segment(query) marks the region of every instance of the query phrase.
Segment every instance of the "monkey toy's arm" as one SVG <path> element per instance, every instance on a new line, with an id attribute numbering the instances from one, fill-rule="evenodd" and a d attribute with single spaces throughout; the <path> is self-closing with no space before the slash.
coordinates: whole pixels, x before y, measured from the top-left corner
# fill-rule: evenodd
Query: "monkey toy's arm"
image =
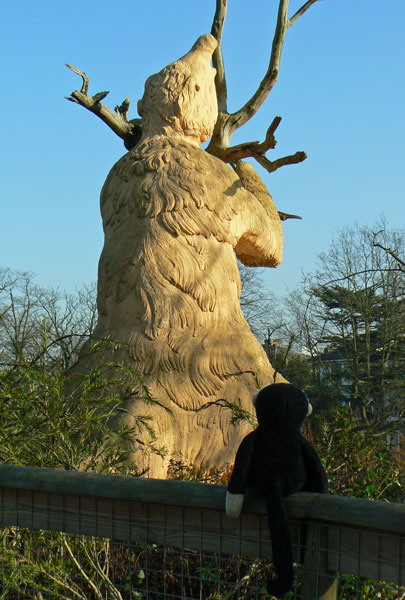
<path id="1" fill-rule="evenodd" d="M 257 435 L 256 431 L 253 431 L 244 438 L 241 443 L 236 454 L 234 467 L 228 485 L 226 497 L 226 514 L 232 518 L 237 518 L 241 511 L 247 484 L 248 472 L 254 445 Z"/>
<path id="2" fill-rule="evenodd" d="M 328 481 L 326 473 L 321 461 L 316 451 L 310 443 L 301 435 L 301 450 L 307 475 L 305 484 L 301 491 L 320 493 L 328 493 Z"/>

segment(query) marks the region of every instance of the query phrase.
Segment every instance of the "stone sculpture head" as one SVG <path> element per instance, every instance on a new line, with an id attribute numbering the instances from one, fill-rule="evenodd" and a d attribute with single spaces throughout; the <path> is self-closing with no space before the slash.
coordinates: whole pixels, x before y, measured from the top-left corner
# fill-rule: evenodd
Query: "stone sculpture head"
<path id="1" fill-rule="evenodd" d="M 138 103 L 138 111 L 143 120 L 144 136 L 158 135 L 186 137 L 193 144 L 200 145 L 212 135 L 218 113 L 218 108 L 214 82 L 216 71 L 211 65 L 212 54 L 217 46 L 217 42 L 213 36 L 207 34 L 200 37 L 186 55 L 147 79 L 143 97 Z"/>

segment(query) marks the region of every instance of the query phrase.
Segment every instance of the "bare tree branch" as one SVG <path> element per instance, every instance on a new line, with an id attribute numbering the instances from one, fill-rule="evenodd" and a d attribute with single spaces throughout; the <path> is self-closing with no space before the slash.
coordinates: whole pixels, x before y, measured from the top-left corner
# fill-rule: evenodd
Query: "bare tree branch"
<path id="1" fill-rule="evenodd" d="M 71 70 L 82 77 L 83 83 L 80 91 L 73 91 L 70 96 L 65 99 L 79 104 L 98 116 L 104 122 L 124 141 L 125 146 L 128 150 L 135 146 L 141 136 L 141 119 L 135 119 L 130 122 L 126 119 L 129 106 L 129 100 L 127 97 L 120 107 L 116 107 L 116 114 L 100 102 L 108 95 L 108 91 L 99 92 L 93 96 L 88 96 L 89 79 L 85 73 L 68 64 L 66 66 Z"/>
<path id="2" fill-rule="evenodd" d="M 117 105 L 114 110 L 118 115 L 120 118 L 126 122 L 128 122 L 128 112 L 130 104 L 130 100 L 127 96 L 120 106 Z"/>
<path id="3" fill-rule="evenodd" d="M 314 3 L 318 1 L 319 0 L 309 0 L 289 19 L 288 26 L 289 26 L 293 25 L 299 17 L 301 17 Z"/>
<path id="4" fill-rule="evenodd" d="M 238 111 L 232 114 L 230 119 L 232 129 L 235 130 L 245 124 L 258 110 L 265 100 L 277 81 L 284 39 L 288 28 L 295 23 L 297 19 L 313 5 L 318 0 L 308 0 L 294 15 L 290 20 L 288 16 L 289 0 L 280 0 L 276 26 L 268 69 L 256 92 L 248 102 Z"/>
<path id="5" fill-rule="evenodd" d="M 381 244 L 376 242 L 376 241 L 378 234 L 382 232 L 384 230 L 382 230 L 373 234 L 373 247 L 377 247 L 381 249 L 391 256 L 399 265 L 399 271 L 403 271 L 405 267 L 405 261 L 398 256 L 391 248 L 386 247 Z"/>
<path id="6" fill-rule="evenodd" d="M 215 80 L 219 111 L 222 113 L 227 113 L 227 90 L 224 65 L 221 45 L 222 33 L 227 10 L 227 0 L 216 0 L 216 10 L 211 30 L 211 34 L 218 41 L 218 46 L 213 55 L 213 65 L 217 72 Z"/>
<path id="7" fill-rule="evenodd" d="M 378 243 L 373 243 L 373 247 L 378 247 L 383 250 L 391 256 L 398 262 L 400 266 L 399 269 L 402 270 L 401 267 L 405 267 L 405 261 L 400 258 L 397 254 L 395 254 L 393 250 L 389 248 L 387 248 L 382 245 Z"/>
<path id="8" fill-rule="evenodd" d="M 257 141 L 247 142 L 234 146 L 222 148 L 220 154 L 217 154 L 224 162 L 233 163 L 248 157 L 254 158 L 258 163 L 270 173 L 285 165 L 294 164 L 304 161 L 307 157 L 306 153 L 302 151 L 297 152 L 293 155 L 282 157 L 274 161 L 267 159 L 265 155 L 266 151 L 274 148 L 277 142 L 273 134 L 281 121 L 281 117 L 275 117 L 272 122 L 267 131 L 265 139 L 261 144 Z M 299 217 L 285 217 L 288 218 L 301 218 Z"/>
<path id="9" fill-rule="evenodd" d="M 282 119 L 279 115 L 273 119 L 273 120 L 266 133 L 265 139 L 263 143 L 258 145 L 257 151 L 260 153 L 265 153 L 269 149 L 274 149 L 277 143 L 276 138 L 275 140 L 274 134 Z"/>
<path id="10" fill-rule="evenodd" d="M 231 115 L 230 122 L 232 133 L 238 128 L 242 126 L 256 113 L 267 97 L 277 80 L 278 76 L 278 71 L 281 59 L 281 53 L 286 32 L 288 28 L 288 12 L 289 0 L 280 0 L 276 26 L 273 41 L 268 70 L 255 93 L 252 97 L 242 108 Z"/>
<path id="11" fill-rule="evenodd" d="M 87 76 L 84 72 L 82 72 L 76 68 L 68 64 L 66 64 L 67 67 L 75 73 L 82 77 L 83 81 L 82 87 L 81 88 L 80 93 L 87 95 L 89 86 L 89 80 Z"/>
<path id="12" fill-rule="evenodd" d="M 279 168 L 286 165 L 299 163 L 305 160 L 307 157 L 306 153 L 302 151 L 297 151 L 294 155 L 290 155 L 276 159 L 275 161 L 271 161 L 264 156 L 263 155 L 255 154 L 252 155 L 262 167 L 266 169 L 270 173 L 275 171 Z"/>
<path id="13" fill-rule="evenodd" d="M 267 150 L 274 148 L 277 142 L 274 136 L 274 133 L 281 121 L 281 117 L 275 117 L 267 130 L 265 139 L 261 144 L 257 141 L 247 142 L 238 145 L 223 149 L 221 156 L 221 159 L 226 162 L 233 163 L 244 158 L 251 157 L 255 157 L 255 155 L 260 154 L 264 155 Z"/>

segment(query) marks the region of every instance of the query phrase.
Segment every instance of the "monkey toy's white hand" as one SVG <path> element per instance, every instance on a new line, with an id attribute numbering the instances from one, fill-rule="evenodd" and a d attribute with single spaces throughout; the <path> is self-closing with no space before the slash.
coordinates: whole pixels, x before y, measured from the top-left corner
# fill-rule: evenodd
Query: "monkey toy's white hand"
<path id="1" fill-rule="evenodd" d="M 248 473 L 254 446 L 258 431 L 254 430 L 243 439 L 236 454 L 234 466 L 228 485 L 225 504 L 226 510 L 226 514 L 233 519 L 239 517 L 242 507 L 245 493 L 247 489 Z"/>
<path id="2" fill-rule="evenodd" d="M 244 494 L 234 494 L 227 491 L 225 505 L 226 509 L 226 513 L 228 517 L 235 518 L 239 517 L 242 507 L 244 499 Z"/>

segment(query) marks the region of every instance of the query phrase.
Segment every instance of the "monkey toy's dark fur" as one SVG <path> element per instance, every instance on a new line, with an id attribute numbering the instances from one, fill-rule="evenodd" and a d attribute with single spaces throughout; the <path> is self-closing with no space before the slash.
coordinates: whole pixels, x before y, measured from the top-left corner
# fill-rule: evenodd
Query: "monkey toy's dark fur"
<path id="1" fill-rule="evenodd" d="M 321 462 L 314 448 L 302 435 L 300 430 L 305 418 L 312 410 L 305 393 L 292 384 L 279 383 L 263 387 L 253 398 L 259 426 L 243 439 L 237 452 L 233 471 L 228 486 L 226 509 L 228 516 L 237 517 L 242 507 L 244 495 L 248 487 L 254 490 L 265 499 L 273 551 L 273 557 L 277 578 L 268 582 L 268 592 L 277 597 L 281 596 L 291 589 L 293 582 L 293 558 L 284 497 L 299 491 L 328 493 L 327 477 Z"/>

